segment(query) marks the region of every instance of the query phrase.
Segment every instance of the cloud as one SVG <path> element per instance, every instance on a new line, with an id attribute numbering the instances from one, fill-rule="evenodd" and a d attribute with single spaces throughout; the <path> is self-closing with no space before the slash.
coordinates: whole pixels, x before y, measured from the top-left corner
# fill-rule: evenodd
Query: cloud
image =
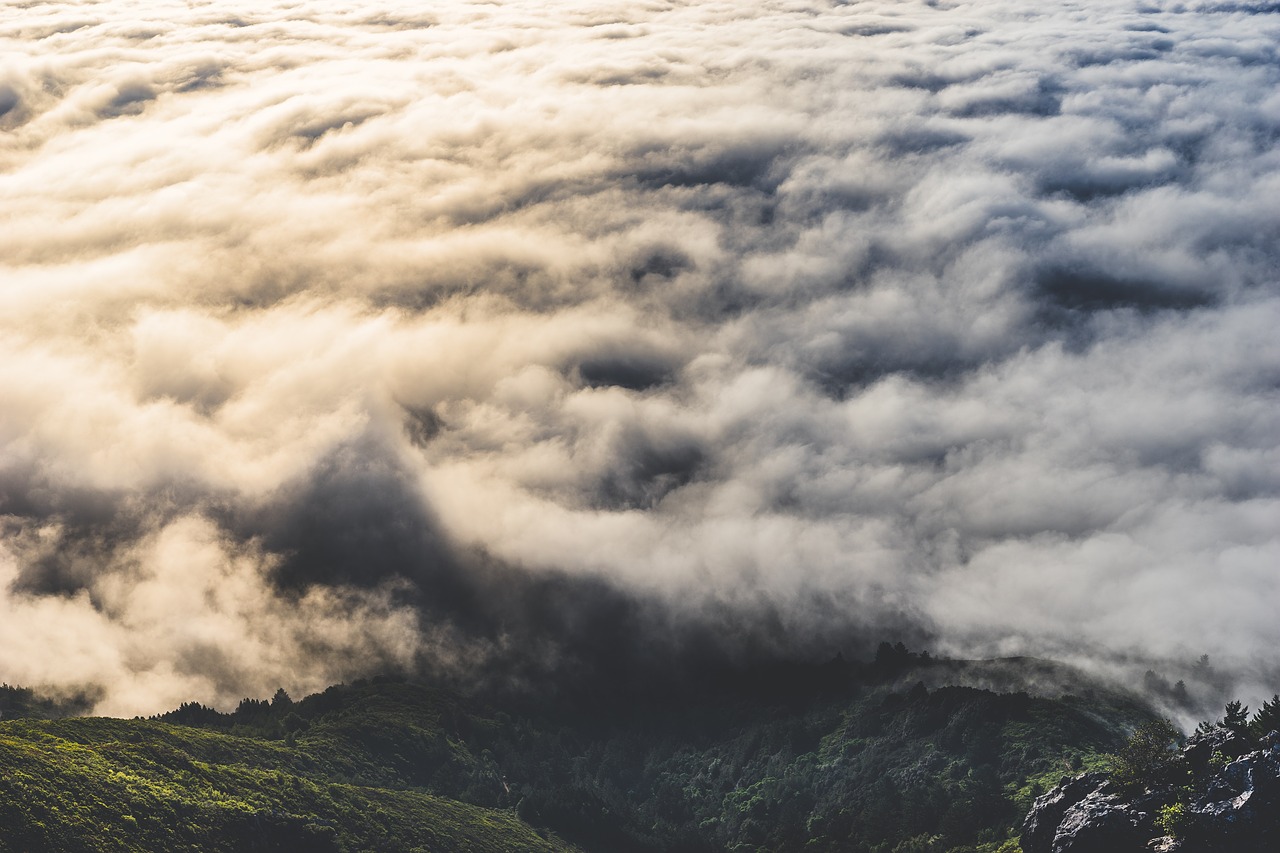
<path id="1" fill-rule="evenodd" d="M 1048 654 L 1108 667 L 1178 664 L 1208 653 L 1247 690 L 1273 692 L 1275 627 L 1265 610 L 1276 547 L 1280 291 L 1276 18 L 1267 4 L 1119 4 L 1103 0 L 1032 11 L 1004 0 L 963 3 L 540 3 L 169 3 L 11 5 L 0 19 L 0 519 L 0 678 L 63 691 L 90 690 L 111 713 L 149 713 L 189 699 L 217 703 L 389 669 L 531 683 L 563 671 L 596 678 L 627 660 L 641 671 L 857 650 L 892 633 L 955 654 Z"/>
<path id="2" fill-rule="evenodd" d="M 247 690 L 256 694 L 270 689 L 282 672 L 302 689 L 319 689 L 335 676 L 352 676 L 379 666 L 410 665 L 423 640 L 414 611 L 393 604 L 387 591 L 365 593 L 314 586 L 301 596 L 286 600 L 274 591 L 267 575 L 272 558 L 253 547 L 231 543 L 207 520 L 191 516 L 177 518 L 114 550 L 99 547 L 92 556 L 94 569 L 85 586 L 70 596 L 20 592 L 12 585 L 14 570 L 31 557 L 30 549 L 65 549 L 64 530 L 52 524 L 11 535 L 0 565 L 9 592 L 4 598 L 0 633 L 6 653 L 7 678 L 51 689 L 96 687 L 104 713 L 131 713 L 140 708 L 163 707 L 193 694 L 225 698 Z"/>

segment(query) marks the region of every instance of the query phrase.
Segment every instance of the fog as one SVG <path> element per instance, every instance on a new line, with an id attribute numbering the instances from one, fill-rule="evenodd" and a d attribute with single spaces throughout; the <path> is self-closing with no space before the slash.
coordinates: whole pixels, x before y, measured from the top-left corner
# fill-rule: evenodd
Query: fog
<path id="1" fill-rule="evenodd" d="M 1141 2 L 752 2 L 175 2 L 5 3 L 0 24 L 0 681 L 96 697 L 101 714 L 155 713 L 192 699 L 216 705 L 388 671 L 536 682 L 625 660 L 666 669 L 707 657 L 730 662 L 862 654 L 886 637 L 959 657 L 1035 654 L 1120 676 L 1152 666 L 1172 673 L 1205 654 L 1253 702 L 1276 691 L 1280 619 L 1280 17 L 1270 4 Z"/>

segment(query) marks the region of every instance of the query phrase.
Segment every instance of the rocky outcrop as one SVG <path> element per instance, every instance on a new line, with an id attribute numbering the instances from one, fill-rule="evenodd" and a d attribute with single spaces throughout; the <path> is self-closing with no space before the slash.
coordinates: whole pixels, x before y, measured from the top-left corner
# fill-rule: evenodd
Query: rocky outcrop
<path id="1" fill-rule="evenodd" d="M 1190 770 L 1198 776 L 1208 771 L 1215 754 L 1231 759 L 1240 758 L 1254 750 L 1255 746 L 1245 736 L 1240 733 L 1225 729 L 1215 729 L 1208 732 L 1199 731 L 1190 737 L 1181 752 Z"/>
<path id="2" fill-rule="evenodd" d="M 1036 800 L 1024 823 L 1021 845 L 1025 853 L 1046 853 L 1051 850 L 1054 838 L 1068 810 L 1102 787 L 1107 780 L 1104 774 L 1095 772 L 1082 775 L 1074 778 L 1064 777 L 1056 787 Z"/>
<path id="3" fill-rule="evenodd" d="M 1108 790 L 1107 785 L 1089 794 L 1066 812 L 1056 831 L 1050 850 L 1054 853 L 1068 853 L 1072 851 L 1116 851 L 1141 849 L 1151 834 L 1155 816 L 1136 809 L 1123 801 L 1119 794 Z"/>
<path id="4" fill-rule="evenodd" d="M 1172 793 L 1163 791 L 1148 792 L 1137 798 L 1127 798 L 1101 774 L 1093 773 L 1063 781 L 1057 788 L 1037 800 L 1026 821 L 1021 843 L 1024 853 L 1104 853 L 1146 850 L 1148 841 L 1161 834 L 1156 828 L 1160 809 L 1174 801 Z"/>
<path id="5" fill-rule="evenodd" d="M 1194 735 L 1183 749 L 1181 763 L 1191 781 L 1191 788 L 1157 787 L 1136 795 L 1123 793 L 1102 774 L 1092 773 L 1062 780 L 1058 786 L 1036 800 L 1024 823 L 1021 844 L 1024 853 L 1143 853 L 1154 850 L 1183 853 L 1270 853 L 1280 849 L 1280 735 L 1267 736 L 1260 745 L 1232 732 L 1216 731 Z M 1166 835 L 1167 824 L 1159 819 L 1163 808 L 1180 803 L 1175 835 Z"/>
<path id="6" fill-rule="evenodd" d="M 1217 848 L 1242 851 L 1261 850 L 1274 851 L 1280 849 L 1280 747 L 1248 754 L 1229 764 L 1213 777 L 1205 793 L 1196 799 L 1189 810 L 1191 818 L 1187 834 L 1189 839 L 1209 843 L 1217 842 Z"/>

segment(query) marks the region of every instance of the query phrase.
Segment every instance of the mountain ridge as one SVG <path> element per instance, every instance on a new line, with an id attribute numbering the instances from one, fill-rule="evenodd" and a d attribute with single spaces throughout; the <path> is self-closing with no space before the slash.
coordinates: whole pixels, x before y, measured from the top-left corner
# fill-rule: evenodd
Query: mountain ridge
<path id="1" fill-rule="evenodd" d="M 3 825 L 23 827 L 26 847 L 0 841 L 0 850 L 193 849 L 228 849 L 229 838 L 293 846 L 236 849 L 394 850 L 575 849 L 590 851 L 842 850 L 874 852 L 1015 850 L 1021 818 L 1033 799 L 1069 770 L 1098 768 L 1153 711 L 1140 701 L 1069 667 L 1029 659 L 965 662 L 934 659 L 885 644 L 875 660 L 756 668 L 650 695 L 529 697 L 501 702 L 424 683 L 385 677 L 339 685 L 295 701 L 282 690 L 269 700 L 247 699 L 229 713 L 190 703 L 151 719 L 80 718 L 0 721 L 0 765 L 27 768 L 3 777 Z M 1047 671 L 1058 675 L 1053 696 L 942 683 L 960 676 L 1008 678 L 1019 671 L 1043 688 Z"/>

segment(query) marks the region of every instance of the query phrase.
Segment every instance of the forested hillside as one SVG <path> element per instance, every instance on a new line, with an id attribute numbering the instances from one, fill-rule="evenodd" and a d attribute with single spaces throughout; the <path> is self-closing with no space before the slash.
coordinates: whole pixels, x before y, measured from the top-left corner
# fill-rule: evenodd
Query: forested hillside
<path id="1" fill-rule="evenodd" d="M 0 722 L 0 822 L 10 830 L 0 839 L 0 850 L 555 850 L 573 844 L 592 851 L 834 850 L 877 852 L 1015 850 L 1017 829 L 1032 799 L 1072 769 L 1097 767 L 1149 713 L 1137 701 L 1093 687 L 1054 698 L 958 686 L 926 687 L 954 664 L 908 657 L 865 668 L 838 660 L 821 667 L 780 667 L 648 697 L 493 702 L 404 681 L 382 680 L 339 686 L 295 702 L 282 691 L 270 700 L 246 700 L 228 715 L 191 703 L 153 720 L 69 719 Z"/>
<path id="2" fill-rule="evenodd" d="M 554 838 L 542 837 L 510 813 L 477 807 L 397 785 L 377 786 L 344 781 L 341 761 L 326 762 L 321 750 L 149 721 L 86 718 L 55 721 L 7 721 L 0 728 L 0 851 L 297 851 L 301 853 L 367 850 L 406 851 L 452 851 L 565 850 L 568 846 Z"/>

